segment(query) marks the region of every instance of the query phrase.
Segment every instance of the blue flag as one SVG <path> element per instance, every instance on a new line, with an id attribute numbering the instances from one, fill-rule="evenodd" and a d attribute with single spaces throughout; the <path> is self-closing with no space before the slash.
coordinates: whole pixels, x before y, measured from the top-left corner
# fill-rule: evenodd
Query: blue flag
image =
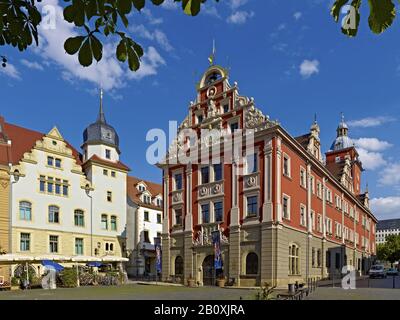
<path id="1" fill-rule="evenodd" d="M 218 270 L 222 269 L 222 254 L 221 249 L 220 232 L 213 232 L 212 234 L 212 238 L 214 249 L 214 258 L 215 256 L 214 265 L 215 269 Z"/>

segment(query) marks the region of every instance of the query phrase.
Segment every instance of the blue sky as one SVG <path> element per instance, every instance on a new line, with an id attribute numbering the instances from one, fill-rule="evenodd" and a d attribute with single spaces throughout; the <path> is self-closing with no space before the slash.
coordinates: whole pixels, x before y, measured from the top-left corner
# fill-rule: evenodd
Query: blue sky
<path id="1" fill-rule="evenodd" d="M 213 38 L 217 42 L 217 63 L 230 68 L 230 80 L 238 82 L 241 94 L 255 98 L 256 105 L 273 119 L 277 119 L 292 135 L 307 133 L 317 112 L 324 152 L 328 150 L 336 135 L 336 128 L 342 111 L 350 126 L 350 135 L 358 144 L 361 157 L 366 168 L 363 184 L 368 182 L 373 207 L 378 217 L 400 217 L 400 167 L 399 150 L 400 92 L 398 85 L 400 78 L 400 48 L 398 41 L 400 22 L 395 20 L 394 26 L 380 36 L 373 35 L 368 29 L 367 12 L 364 6 L 360 34 L 354 39 L 346 38 L 328 13 L 331 1 L 299 0 L 221 0 L 218 5 L 209 0 L 200 15 L 193 18 L 185 15 L 170 2 L 161 7 L 155 7 L 148 1 L 146 11 L 132 14 L 130 34 L 146 49 L 141 71 L 133 74 L 113 58 L 111 42 L 105 49 L 103 62 L 86 69 L 79 66 L 76 57 L 65 56 L 62 46 L 63 41 L 78 31 L 56 18 L 56 30 L 41 30 L 41 46 L 21 53 L 9 48 L 1 48 L 1 53 L 9 57 L 9 66 L 0 72 L 0 94 L 2 98 L 0 113 L 10 122 L 44 132 L 56 125 L 67 140 L 78 148 L 82 142 L 82 132 L 87 125 L 95 120 L 98 108 L 98 88 L 102 85 L 105 90 L 105 111 L 108 122 L 116 128 L 121 140 L 122 160 L 131 167 L 133 175 L 156 181 L 162 180 L 160 170 L 146 163 L 145 154 L 149 143 L 145 141 L 146 132 L 153 128 L 167 129 L 169 120 L 181 121 L 187 113 L 188 102 L 195 98 L 195 85 L 207 67 L 207 58 L 211 51 Z M 60 0 L 44 0 L 43 4 L 52 4 L 61 13 Z"/>

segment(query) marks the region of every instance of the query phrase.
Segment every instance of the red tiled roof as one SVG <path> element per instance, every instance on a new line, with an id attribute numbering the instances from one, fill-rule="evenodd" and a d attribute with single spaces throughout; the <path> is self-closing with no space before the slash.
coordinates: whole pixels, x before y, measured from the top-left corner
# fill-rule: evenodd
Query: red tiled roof
<path id="1" fill-rule="evenodd" d="M 345 163 L 346 162 L 342 161 L 338 163 L 334 162 L 325 164 L 327 169 L 339 182 L 341 178 L 343 173 L 343 169 L 345 165 Z"/>
<path id="2" fill-rule="evenodd" d="M 0 165 L 7 166 L 10 162 L 11 164 L 11 157 L 9 145 L 5 144 L 1 142 L 0 143 Z"/>
<path id="3" fill-rule="evenodd" d="M 83 164 L 84 166 L 90 162 L 98 163 L 98 164 L 110 167 L 117 169 L 126 171 L 130 171 L 130 168 L 121 162 L 120 161 L 116 162 L 105 160 L 101 158 L 96 155 L 94 155 L 84 163 Z"/>
<path id="4" fill-rule="evenodd" d="M 42 140 L 45 134 L 32 130 L 8 123 L 4 123 L 4 133 L 11 142 L 11 154 L 8 161 L 15 165 L 19 163 L 23 157 L 25 152 L 30 152 L 33 148 L 38 140 Z M 70 144 L 66 141 L 67 146 L 72 150 L 72 153 L 78 165 L 81 165 L 80 153 Z"/>
<path id="5" fill-rule="evenodd" d="M 141 201 L 140 196 L 142 193 L 137 189 L 137 185 L 141 182 L 143 182 L 146 186 L 146 190 L 150 192 L 153 197 L 154 197 L 160 194 L 162 195 L 162 185 L 135 177 L 131 176 L 127 176 L 127 193 L 131 200 L 136 203 L 140 204 L 142 206 L 152 208 L 157 210 L 161 210 L 161 208 L 160 207 L 149 204 L 147 204 Z"/>
<path id="6" fill-rule="evenodd" d="M 309 133 L 301 136 L 295 137 L 295 140 L 303 146 L 303 148 L 307 149 L 309 142 L 311 134 Z"/>
<path id="7" fill-rule="evenodd" d="M 17 126 L 9 123 L 4 123 L 4 131 L 7 136 L 11 141 L 11 160 L 10 158 L 12 164 L 18 164 L 23 157 L 24 153 L 29 152 L 35 145 L 37 141 L 43 138 L 44 134 L 39 132 Z"/>

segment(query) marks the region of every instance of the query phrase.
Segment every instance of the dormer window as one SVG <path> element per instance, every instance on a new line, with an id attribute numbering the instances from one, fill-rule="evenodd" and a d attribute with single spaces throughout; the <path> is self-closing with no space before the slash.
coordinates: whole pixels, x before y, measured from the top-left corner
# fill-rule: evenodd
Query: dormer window
<path id="1" fill-rule="evenodd" d="M 140 192 L 144 192 L 146 189 L 144 185 L 140 184 L 138 187 L 138 188 Z"/>
<path id="2" fill-rule="evenodd" d="M 151 197 L 148 195 L 144 195 L 143 198 L 143 202 L 147 204 L 151 204 Z"/>
<path id="3" fill-rule="evenodd" d="M 198 115 L 197 118 L 197 123 L 200 124 L 202 123 L 204 119 L 203 115 Z"/>
<path id="4" fill-rule="evenodd" d="M 158 207 L 162 207 L 162 199 L 161 198 L 157 198 L 156 200 L 156 204 Z"/>

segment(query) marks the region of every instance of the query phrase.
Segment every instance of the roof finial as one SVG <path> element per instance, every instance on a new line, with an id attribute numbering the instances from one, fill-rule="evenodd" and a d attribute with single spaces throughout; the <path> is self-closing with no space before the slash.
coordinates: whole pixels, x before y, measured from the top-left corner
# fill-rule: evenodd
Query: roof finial
<path id="1" fill-rule="evenodd" d="M 103 96 L 104 94 L 102 86 L 100 89 L 100 103 L 98 119 L 99 122 L 106 123 L 105 117 L 103 109 Z"/>
<path id="2" fill-rule="evenodd" d="M 344 123 L 345 121 L 344 113 L 342 111 L 341 113 L 341 122 Z"/>
<path id="3" fill-rule="evenodd" d="M 317 113 L 315 113 L 314 116 L 314 124 L 317 124 Z"/>
<path id="4" fill-rule="evenodd" d="M 215 43 L 215 39 L 213 39 L 213 47 L 212 52 L 208 59 L 210 66 L 213 66 L 215 64 L 216 48 Z"/>

